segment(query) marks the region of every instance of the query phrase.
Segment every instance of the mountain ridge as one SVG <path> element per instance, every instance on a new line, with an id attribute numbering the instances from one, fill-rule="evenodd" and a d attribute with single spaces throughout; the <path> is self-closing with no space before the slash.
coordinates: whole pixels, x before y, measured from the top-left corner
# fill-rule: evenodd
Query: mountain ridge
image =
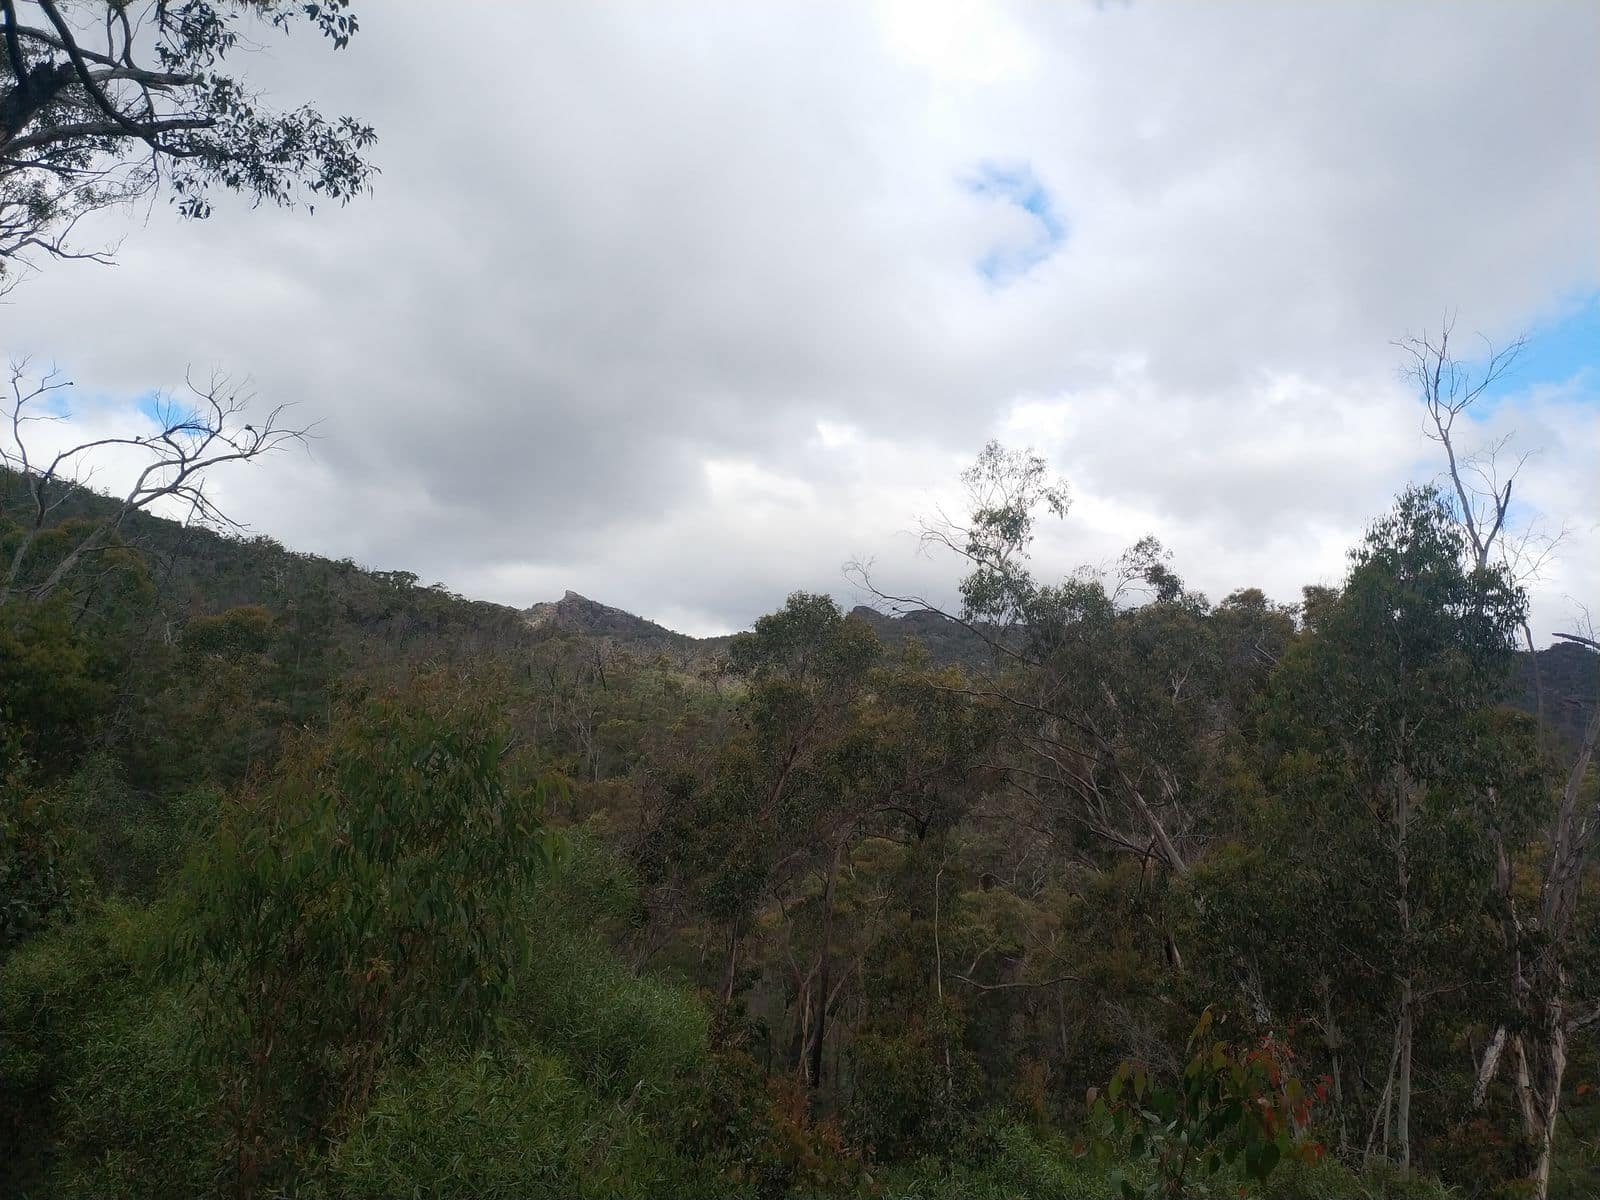
<path id="1" fill-rule="evenodd" d="M 1545 717 L 1562 738 L 1575 744 L 1589 713 L 1600 700 L 1600 671 L 1596 671 L 1596 653 L 1572 642 L 1558 641 L 1529 657 L 1527 651 L 1519 651 L 1513 671 L 1511 706 L 1529 713 L 1538 712 L 1542 687 Z M 560 600 L 535 603 L 519 612 L 529 627 L 603 639 L 622 648 L 653 653 L 669 652 L 693 656 L 722 653 L 737 634 L 694 637 L 617 607 L 607 605 L 568 589 Z M 980 668 L 991 660 L 990 647 L 981 636 L 954 619 L 932 609 L 916 609 L 891 615 L 862 604 L 849 609 L 849 615 L 866 623 L 887 643 L 896 646 L 914 638 L 925 648 L 935 665 Z"/>

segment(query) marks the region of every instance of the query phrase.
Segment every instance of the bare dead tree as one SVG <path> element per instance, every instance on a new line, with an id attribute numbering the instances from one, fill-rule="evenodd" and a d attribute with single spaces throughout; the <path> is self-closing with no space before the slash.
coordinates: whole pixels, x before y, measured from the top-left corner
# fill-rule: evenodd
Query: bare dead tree
<path id="1" fill-rule="evenodd" d="M 1492 389 L 1511 375 L 1529 343 L 1522 335 L 1500 348 L 1480 336 L 1483 354 L 1476 365 L 1458 358 L 1452 343 L 1455 319 L 1446 317 L 1438 332 L 1400 339 L 1393 343 L 1403 354 L 1402 377 L 1414 387 L 1425 408 L 1425 434 L 1443 448 L 1449 485 L 1455 497 L 1458 519 L 1471 544 L 1477 565 L 1482 568 L 1493 562 L 1505 567 L 1519 583 L 1536 577 L 1565 537 L 1565 527 L 1551 534 L 1535 518 L 1520 530 L 1513 527 L 1512 508 L 1515 483 L 1534 452 L 1509 453 L 1513 435 L 1506 434 L 1483 446 L 1465 447 L 1459 442 L 1457 419 L 1467 417 L 1492 394 Z"/>
<path id="2" fill-rule="evenodd" d="M 53 368 L 35 376 L 24 359 L 11 363 L 8 393 L 0 401 L 0 463 L 10 475 L 22 499 L 9 504 L 20 528 L 0 583 L 0 605 L 15 599 L 39 601 L 54 595 L 86 560 L 111 544 L 130 516 L 172 498 L 190 505 L 191 513 L 221 525 L 238 526 L 207 497 L 204 486 L 213 471 L 228 464 L 250 461 L 307 439 L 309 429 L 287 423 L 287 406 L 276 406 L 254 422 L 246 419 L 250 399 L 224 375 L 214 373 L 204 384 L 186 381 L 190 399 L 184 406 L 169 398 L 156 404 L 157 429 L 150 434 L 112 435 L 41 452 L 31 446 L 36 425 L 64 422 L 68 415 L 46 405 L 72 384 Z M 76 539 L 52 562 L 37 562 L 40 539 L 57 522 L 68 503 L 89 493 L 97 468 L 109 452 L 130 456 L 137 462 L 132 482 L 107 515 L 79 524 Z"/>
<path id="3" fill-rule="evenodd" d="M 1512 887 L 1512 850 L 1500 846 L 1497 885 L 1504 911 L 1503 926 L 1516 1020 L 1502 1022 L 1493 1030 L 1480 1061 L 1471 1099 L 1474 1107 L 1482 1106 L 1509 1050 L 1513 1063 L 1513 1085 L 1526 1132 L 1537 1150 L 1532 1182 L 1538 1200 L 1547 1197 L 1569 1036 L 1580 1027 L 1569 1014 L 1572 1000 L 1566 962 L 1582 880 L 1600 829 L 1600 808 L 1581 796 L 1600 730 L 1600 712 L 1592 713 L 1561 789 L 1536 906 L 1524 915 Z M 1510 455 L 1509 434 L 1473 450 L 1460 445 L 1458 424 L 1513 368 L 1528 344 L 1520 337 L 1499 349 L 1485 339 L 1479 366 L 1461 361 L 1452 349 L 1453 320 L 1447 317 L 1438 332 L 1395 342 L 1404 355 L 1403 376 L 1415 386 L 1426 411 L 1426 434 L 1443 448 L 1450 485 L 1455 494 L 1458 520 L 1471 545 L 1477 567 L 1499 566 L 1520 584 L 1537 577 L 1565 537 L 1565 527 L 1552 534 L 1534 518 L 1519 530 L 1511 527 L 1513 488 L 1531 454 Z M 1531 626 L 1526 620 L 1522 630 L 1534 673 L 1541 744 L 1545 743 L 1545 699 Z M 1599 651 L 1600 643 L 1579 635 L 1557 635 Z"/>
<path id="4" fill-rule="evenodd" d="M 374 169 L 362 156 L 376 139 L 372 129 L 347 117 L 330 120 L 309 107 L 273 112 L 224 68 L 229 54 L 247 48 L 251 26 L 282 29 L 302 20 L 340 49 L 358 29 L 347 0 L 308 4 L 277 0 L 167 0 L 139 6 L 109 0 L 0 0 L 0 292 L 39 256 L 108 261 L 110 250 L 75 251 L 71 236 L 83 216 L 170 188 L 183 216 L 209 216 L 212 190 L 240 191 L 258 203 L 293 204 L 302 190 L 342 202 L 365 190 Z"/>

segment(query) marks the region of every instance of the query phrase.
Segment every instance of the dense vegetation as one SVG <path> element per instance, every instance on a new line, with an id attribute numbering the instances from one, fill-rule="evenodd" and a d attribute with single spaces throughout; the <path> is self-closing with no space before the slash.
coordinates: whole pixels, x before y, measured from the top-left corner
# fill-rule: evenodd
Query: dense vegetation
<path id="1" fill-rule="evenodd" d="M 206 475 L 304 439 L 281 407 L 255 417 L 223 374 L 156 403 L 143 430 L 40 453 L 64 378 L 13 362 L 0 424 L 0 1195 L 28 1197 L 1018 1197 L 1502 1198 L 1600 1194 L 1600 940 L 1596 940 L 1600 644 L 1582 636 L 1537 654 L 1517 577 L 1553 546 L 1506 540 L 1512 488 L 1487 455 L 1457 457 L 1453 425 L 1516 360 L 1519 341 L 1472 370 L 1453 358 L 1443 333 L 1398 343 L 1449 467 L 1451 490 L 1408 489 L 1352 551 L 1344 584 L 1284 606 L 1247 587 L 1215 603 L 1185 585 L 1148 538 L 1110 570 L 1041 581 L 1027 567 L 1034 521 L 1069 506 L 1041 459 L 989 445 L 968 474 L 970 517 L 925 530 L 959 565 L 961 610 L 948 615 L 877 592 L 892 616 L 800 592 L 742 636 L 697 641 L 573 595 L 520 613 L 383 573 L 149 515 L 163 505 L 215 520 Z M 341 49 L 359 29 L 348 0 L 180 0 L 148 6 L 0 0 L 0 294 L 54 259 L 110 257 L 72 239 L 81 217 L 164 193 L 191 219 L 227 192 L 278 205 L 357 198 L 371 185 L 376 132 L 358 119 L 270 106 L 235 70 L 261 37 L 297 27 Z M 83 484 L 107 448 L 139 465 L 119 499 Z"/>
<path id="2" fill-rule="evenodd" d="M 1538 970 L 1559 970 L 1566 1006 L 1550 1194 L 1592 1195 L 1597 1185 L 1595 866 L 1583 858 L 1569 922 L 1539 916 L 1553 828 L 1594 702 L 1597 655 L 1573 644 L 1541 679 L 1542 704 L 1510 705 L 1540 662 L 1513 649 L 1524 599 L 1503 572 L 1477 565 L 1450 507 L 1433 490 L 1408 491 L 1353 552 L 1344 586 L 1284 608 L 1247 589 L 1216 603 L 1186 588 L 1147 542 L 1112 572 L 1039 582 L 1025 568 L 1033 517 L 1053 499 L 1038 462 L 990 449 L 973 472 L 974 516 L 944 539 L 967 563 L 961 619 L 870 620 L 803 593 L 732 641 L 674 639 L 575 598 L 525 615 L 385 574 L 134 514 L 67 585 L 37 599 L 28 592 L 112 507 L 80 492 L 33 542 L 0 625 L 0 1191 L 26 1196 L 1023 1196 L 1191 1195 L 1504 1197 L 1524 1194 L 1541 1153 L 1518 1080 L 1539 1069 Z M 1571 803 L 1592 814 L 1596 781 L 1580 769 Z M 11 563 L 24 525 L 7 517 L 0 557 Z"/>

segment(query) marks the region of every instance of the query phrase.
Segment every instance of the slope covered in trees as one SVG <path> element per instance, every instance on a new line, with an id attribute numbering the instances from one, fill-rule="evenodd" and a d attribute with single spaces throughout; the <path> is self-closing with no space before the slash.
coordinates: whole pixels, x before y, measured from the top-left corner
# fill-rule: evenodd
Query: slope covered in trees
<path id="1" fill-rule="evenodd" d="M 1540 1128 L 1519 1080 L 1540 1066 L 1532 991 L 1560 963 L 1565 1069 L 1549 1194 L 1585 1196 L 1595 1188 L 1596 870 L 1585 849 L 1567 924 L 1533 914 L 1565 788 L 1588 821 L 1597 801 L 1592 771 L 1571 776 L 1571 740 L 1539 739 L 1514 638 L 1522 597 L 1505 576 L 1476 566 L 1442 497 L 1413 490 L 1355 548 L 1344 587 L 1284 608 L 1247 589 L 1214 603 L 1186 588 L 1144 544 L 1110 575 L 1039 581 L 1020 568 L 1037 496 L 1021 488 L 1010 513 L 977 511 L 960 614 L 890 619 L 799 592 L 745 635 L 699 643 L 574 595 L 531 613 L 464 600 L 400 572 L 376 572 L 135 514 L 66 588 L 32 601 L 25 590 L 106 506 L 86 493 L 55 514 L 4 613 L 0 698 L 5 734 L 0 1080 L 4 1187 L 19 1195 L 651 1195 L 1104 1196 L 1126 1188 L 1151 1195 L 1514 1196 L 1541 1164 Z M 1575 644 L 1539 657 L 1544 707 L 1591 713 L 1599 655 Z M 993 451 L 977 470 L 1027 471 L 1027 460 Z M 2 549 L 19 545 L 16 476 Z"/>

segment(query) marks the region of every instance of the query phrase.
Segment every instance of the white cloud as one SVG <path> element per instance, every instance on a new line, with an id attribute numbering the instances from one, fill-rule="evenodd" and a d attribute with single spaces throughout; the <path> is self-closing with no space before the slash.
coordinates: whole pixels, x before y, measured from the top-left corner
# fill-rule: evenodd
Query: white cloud
<path id="1" fill-rule="evenodd" d="M 570 588 L 703 631 L 741 626 L 797 586 L 849 594 L 839 564 L 866 555 L 914 589 L 950 588 L 954 567 L 917 558 L 908 531 L 989 435 L 1034 442 L 1071 478 L 1078 503 L 1038 556 L 1063 570 L 1153 530 L 1174 549 L 1177 566 L 1213 595 L 1251 583 L 1293 600 L 1301 583 L 1338 578 L 1344 550 L 1404 482 L 1435 470 L 1387 341 L 1458 309 L 1463 324 L 1502 339 L 1600 286 L 1600 10 L 1588 5 L 1414 5 L 715 6 L 465 6 L 371 5 L 347 54 L 261 57 L 262 85 L 366 116 L 380 129 L 378 194 L 315 217 L 224 208 L 211 223 L 181 227 L 162 209 L 130 233 L 117 269 L 56 265 L 0 307 L 0 348 L 60 360 L 92 395 L 131 396 L 180 381 L 186 364 L 250 373 L 260 394 L 324 421 L 312 453 L 217 481 L 238 516 L 296 546 L 444 579 L 460 591 L 524 605 Z M 1527 501 L 1594 536 L 1598 401 L 1533 391 L 1497 415 L 1545 453 L 1528 467 Z M 993 247 L 1036 236 L 1029 215 L 963 187 L 983 163 L 1027 164 L 1070 231 L 1049 257 L 998 289 L 976 267 Z M 1594 553 L 1577 540 L 1536 594 L 1543 628 L 1565 621 L 1568 595 L 1600 598 Z M 515 66 L 489 69 L 488 41 Z"/>

